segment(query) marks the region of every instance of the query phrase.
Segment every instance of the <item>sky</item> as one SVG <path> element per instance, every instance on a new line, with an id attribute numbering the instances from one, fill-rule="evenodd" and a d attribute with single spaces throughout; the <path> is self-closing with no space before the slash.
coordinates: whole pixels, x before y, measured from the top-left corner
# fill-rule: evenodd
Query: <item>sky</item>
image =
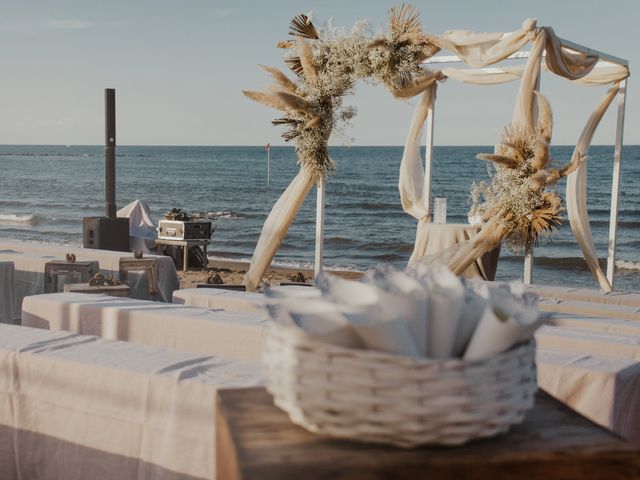
<path id="1" fill-rule="evenodd" d="M 368 19 L 375 31 L 385 26 L 392 1 L 307 0 L 229 1 L 203 0 L 0 0 L 0 86 L 0 144 L 101 145 L 104 141 L 104 88 L 116 88 L 118 145 L 282 145 L 279 128 L 270 125 L 278 112 L 244 98 L 241 89 L 259 90 L 269 81 L 258 63 L 286 69 L 276 43 L 287 38 L 289 20 L 297 14 L 311 12 L 316 25 L 333 18 L 336 25 L 350 27 L 357 20 Z M 559 36 L 628 60 L 631 66 L 624 137 L 626 144 L 640 144 L 640 82 L 633 76 L 640 59 L 637 20 L 640 16 L 640 0 L 528 0 L 440 1 L 422 0 L 415 3 L 422 16 L 423 30 L 436 35 L 452 28 L 480 31 L 515 31 L 525 18 L 537 18 L 539 25 L 553 26 Z M 439 87 L 435 126 L 435 145 L 488 145 L 497 142 L 502 126 L 510 120 L 517 84 L 484 87 L 465 85 L 449 80 Z M 396 101 L 383 86 L 359 85 L 345 104 L 354 105 L 359 112 L 347 134 L 353 145 L 401 145 L 404 141 L 415 101 Z M 588 116 L 604 93 L 605 88 L 574 85 L 545 73 L 540 86 L 553 105 L 555 125 L 554 144 L 574 144 Z M 613 144 L 615 137 L 615 108 L 610 109 L 592 143 Z M 345 139 L 335 139 L 333 144 L 344 144 Z"/>

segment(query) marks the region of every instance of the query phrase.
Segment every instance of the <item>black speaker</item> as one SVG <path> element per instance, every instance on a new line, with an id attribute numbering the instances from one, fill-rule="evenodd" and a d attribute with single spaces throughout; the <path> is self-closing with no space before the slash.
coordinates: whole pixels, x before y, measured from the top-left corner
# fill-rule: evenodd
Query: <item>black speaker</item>
<path id="1" fill-rule="evenodd" d="M 129 244 L 129 218 L 90 217 L 83 217 L 83 244 L 84 248 L 88 248 L 128 252 L 130 251 Z"/>

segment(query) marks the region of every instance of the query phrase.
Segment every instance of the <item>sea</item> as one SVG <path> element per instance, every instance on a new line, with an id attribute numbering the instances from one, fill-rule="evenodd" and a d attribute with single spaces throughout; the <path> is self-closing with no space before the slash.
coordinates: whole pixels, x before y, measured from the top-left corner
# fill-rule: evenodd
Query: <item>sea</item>
<path id="1" fill-rule="evenodd" d="M 272 206 L 298 171 L 297 158 L 292 147 L 271 147 L 269 177 L 265 147 L 203 146 L 118 146 L 117 151 L 117 204 L 119 208 L 137 199 L 147 202 L 155 221 L 172 208 L 180 208 L 213 220 L 215 228 L 210 256 L 221 259 L 250 260 L 264 221 Z M 104 146 L 5 145 L 0 147 L 0 239 L 70 245 L 82 245 L 82 217 L 104 215 Z M 324 250 L 324 266 L 340 270 L 366 270 L 384 264 L 403 269 L 411 255 L 417 221 L 402 211 L 397 186 L 402 147 L 330 147 L 330 154 L 336 164 L 336 172 L 328 181 L 326 191 Z M 640 291 L 640 146 L 625 146 L 623 151 L 618 224 L 615 289 Z M 475 159 L 476 153 L 492 153 L 492 146 L 441 146 L 434 149 L 432 193 L 434 197 L 447 197 L 447 223 L 466 223 L 470 202 L 469 193 L 472 183 L 488 179 L 488 163 Z M 597 286 L 588 270 L 565 217 L 562 227 L 548 238 L 541 239 L 534 252 L 534 283 L 552 285 Z M 604 260 L 607 254 L 614 146 L 591 146 L 588 162 L 588 211 L 598 256 Z M 313 266 L 315 239 L 315 193 L 311 191 L 275 257 L 276 264 L 296 268 L 308 268 Z M 502 248 L 496 280 L 522 279 L 523 254 Z M 573 147 L 555 146 L 551 153 L 558 164 L 569 162 Z M 565 180 L 558 184 L 558 191 L 564 196 Z"/>

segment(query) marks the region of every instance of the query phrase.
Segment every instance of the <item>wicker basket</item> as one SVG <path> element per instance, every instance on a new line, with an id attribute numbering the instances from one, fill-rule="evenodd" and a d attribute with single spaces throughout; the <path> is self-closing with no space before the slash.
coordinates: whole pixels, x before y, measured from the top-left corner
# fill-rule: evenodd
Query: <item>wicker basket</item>
<path id="1" fill-rule="evenodd" d="M 288 413 L 291 421 L 314 433 L 360 441 L 385 443 L 403 447 L 411 447 L 423 444 L 459 445 L 473 439 L 492 436 L 507 431 L 510 426 L 521 422 L 526 411 L 532 407 L 537 386 L 534 358 L 536 344 L 532 340 L 491 358 L 469 361 L 458 359 L 438 360 L 418 359 L 367 350 L 348 349 L 314 341 L 293 327 L 284 326 L 271 322 L 267 335 L 264 356 L 269 391 L 273 394 L 276 406 Z"/>

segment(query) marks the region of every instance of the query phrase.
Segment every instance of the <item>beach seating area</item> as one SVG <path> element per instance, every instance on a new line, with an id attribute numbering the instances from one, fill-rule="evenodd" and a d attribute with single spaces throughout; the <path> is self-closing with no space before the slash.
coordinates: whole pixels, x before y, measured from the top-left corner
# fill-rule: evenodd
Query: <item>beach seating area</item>
<path id="1" fill-rule="evenodd" d="M 389 8 L 387 26 L 376 30 L 363 20 L 348 28 L 336 27 L 332 18 L 321 26 L 311 13 L 295 15 L 278 43 L 270 35 L 269 23 L 282 7 L 250 5 L 260 20 L 260 33 L 243 16 L 246 9 L 192 5 L 176 14 L 175 6 L 155 5 L 151 23 L 146 8 L 129 8 L 123 18 L 97 10 L 62 7 L 55 18 L 32 18 L 20 9 L 10 9 L 4 35 L 23 35 L 9 71 L 31 88 L 19 72 L 27 65 L 57 64 L 63 74 L 50 79 L 62 103 L 69 104 L 69 86 L 95 84 L 84 72 L 108 68 L 110 78 L 124 89 L 125 143 L 163 141 L 162 145 L 129 145 L 116 163 L 116 89 L 104 89 L 104 152 L 82 142 L 95 137 L 83 88 L 74 88 L 81 109 L 62 115 L 46 95 L 28 95 L 53 112 L 20 107 L 28 117 L 9 112 L 11 134 L 29 145 L 1 145 L 7 173 L 1 202 L 0 216 L 0 480 L 261 480 L 640 479 L 640 292 L 616 292 L 613 287 L 640 288 L 629 272 L 637 269 L 637 168 L 623 186 L 621 169 L 629 60 L 568 40 L 530 16 L 496 33 L 449 28 L 438 34 L 424 30 L 418 7 L 404 3 Z M 253 111 L 229 105 L 227 88 L 251 85 L 246 69 L 215 61 L 205 69 L 188 64 L 207 56 L 212 45 L 227 49 L 226 61 L 273 39 L 289 72 L 259 64 L 272 79 L 261 91 L 241 90 L 246 98 L 278 111 L 271 125 L 283 128 L 271 171 L 271 141 L 262 150 L 245 120 L 259 118 Z M 383 87 L 395 99 L 413 103 L 407 134 L 389 143 L 397 120 L 387 107 L 383 119 L 363 115 L 376 129 L 360 164 L 334 146 L 359 110 L 342 102 L 362 82 Z M 125 89 L 146 84 L 156 67 L 190 79 L 173 90 L 196 95 L 198 111 L 188 106 L 189 94 L 176 103 L 161 82 L 140 97 Z M 467 99 L 456 83 L 486 86 L 518 82 L 511 114 L 507 95 L 486 92 L 485 104 Z M 470 109 L 443 117 L 447 144 L 469 146 L 435 148 L 435 115 L 446 98 Z M 581 84 L 604 88 L 601 98 L 561 96 L 540 74 L 567 80 L 571 90 Z M 615 118 L 613 143 L 589 153 L 604 118 Z M 574 285 L 586 285 L 586 274 L 600 290 L 534 284 L 534 266 L 540 268 L 539 282 L 572 285 L 563 274 L 582 270 Z M 43 138 L 66 138 L 69 145 L 36 145 L 22 127 L 27 117 Z M 218 140 L 243 142 L 241 149 L 227 143 L 214 153 L 206 145 L 213 113 Z M 104 216 L 98 216 L 96 175 L 104 170 Z M 32 58 L 30 45 L 50 43 L 54 56 Z M 494 24 L 490 10 L 480 5 L 466 13 Z M 491 121 L 500 120 L 500 136 L 481 145 L 480 135 L 498 128 Z M 236 21 L 242 41 L 229 42 L 228 22 Z M 539 252 L 539 240 L 558 233 L 554 247 Z M 116 195 L 116 164 L 124 182 L 125 194 Z M 448 179 L 435 178 L 435 167 L 446 163 Z M 397 155 L 397 178 L 386 170 Z M 168 207 L 163 219 L 154 222 L 151 214 Z M 326 223 L 325 208 L 341 215 Z M 118 211 L 117 201 L 138 198 Z M 620 224 L 624 248 L 616 251 Z M 203 42 L 211 32 L 227 37 Z M 571 148 L 564 140 L 579 129 Z M 451 5 L 435 12 L 448 18 Z M 104 169 L 93 160 L 104 153 Z M 314 191 L 315 209 L 305 200 Z"/>
<path id="2" fill-rule="evenodd" d="M 217 389 L 255 387 L 265 382 L 260 365 L 267 322 L 264 294 L 212 288 L 176 289 L 171 292 L 172 303 L 81 293 L 43 293 L 30 282 L 31 290 L 22 288 L 21 326 L 0 325 L 0 366 L 4 404 L 15 407 L 1 409 L 0 473 L 11 479 L 17 470 L 24 472 L 40 469 L 61 472 L 71 464 L 80 478 L 106 478 L 106 472 L 120 472 L 125 479 L 135 471 L 171 479 L 215 478 L 216 396 Z M 536 333 L 538 385 L 541 389 L 593 422 L 640 446 L 640 414 L 636 407 L 640 401 L 640 326 L 637 306 L 638 294 L 602 294 L 595 290 L 529 287 L 541 295 L 540 308 L 555 313 L 552 319 Z M 31 271 L 15 270 L 16 279 L 42 278 L 43 259 L 62 252 L 31 245 L 29 251 L 11 253 L 20 269 L 29 264 Z M 100 252 L 99 260 L 115 271 L 120 253 Z M 13 271 L 6 267 L 2 274 L 3 284 L 11 282 Z M 307 292 L 309 287 L 281 287 Z M 90 258 L 95 252 L 81 252 L 82 258 Z M 53 456 L 45 454 L 53 449 L 59 454 Z"/>

